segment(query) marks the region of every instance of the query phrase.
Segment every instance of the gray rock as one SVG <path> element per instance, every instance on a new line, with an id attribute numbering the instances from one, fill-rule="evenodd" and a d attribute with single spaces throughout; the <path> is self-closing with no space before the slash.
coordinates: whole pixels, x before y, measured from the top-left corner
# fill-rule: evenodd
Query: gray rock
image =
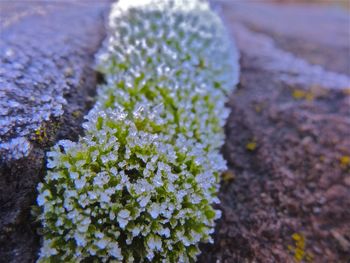
<path id="1" fill-rule="evenodd" d="M 35 225 L 30 214 L 31 207 L 35 202 L 37 184 L 44 174 L 45 151 L 59 139 L 64 138 L 75 140 L 80 133 L 83 117 L 91 105 L 91 98 L 94 94 L 98 75 L 93 71 L 94 56 L 104 38 L 105 19 L 109 6 L 109 1 L 69 1 L 41 2 L 25 1 L 15 2 L 6 1 L 0 3 L 0 30 L 1 34 L 0 45 L 0 210 L 0 262 L 33 262 L 36 257 L 39 243 Z"/>
<path id="2" fill-rule="evenodd" d="M 350 230 L 350 192 L 347 184 L 350 172 L 350 90 L 349 29 L 350 18 L 347 12 L 337 7 L 320 4 L 274 4 L 270 1 L 239 1 L 221 0 L 223 14 L 241 52 L 241 73 L 239 86 L 229 99 L 228 105 L 232 111 L 226 125 L 226 142 L 222 150 L 230 168 L 230 180 L 223 181 L 220 194 L 222 217 L 217 226 L 214 245 L 204 247 L 199 262 L 335 262 L 349 262 L 350 254 L 349 234 Z"/>

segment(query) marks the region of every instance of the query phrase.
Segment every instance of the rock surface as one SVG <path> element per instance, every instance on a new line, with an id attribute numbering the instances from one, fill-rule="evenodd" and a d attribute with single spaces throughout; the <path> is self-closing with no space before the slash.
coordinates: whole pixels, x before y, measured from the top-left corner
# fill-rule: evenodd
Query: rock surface
<path id="1" fill-rule="evenodd" d="M 92 2 L 76 1 L 65 2 L 1 1 L 0 6 L 0 30 L 1 34 L 0 45 L 0 173 L 0 262 L 34 262 L 38 250 L 38 239 L 30 210 L 35 201 L 37 184 L 44 174 L 44 161 L 45 151 L 57 140 L 63 138 L 76 139 L 80 132 L 83 117 L 91 104 L 98 77 L 93 69 L 94 56 L 104 38 L 105 19 L 110 1 L 96 1 Z"/>
<path id="2" fill-rule="evenodd" d="M 223 16 L 236 40 L 241 52 L 241 76 L 239 89 L 231 96 L 228 104 L 233 109 L 226 126 L 227 139 L 223 151 L 231 170 L 225 174 L 220 195 L 223 216 L 217 227 L 214 245 L 204 247 L 200 262 L 350 262 L 350 80 L 350 48 L 349 15 L 345 10 L 325 5 L 294 4 L 290 5 L 270 4 L 254 1 L 219 1 Z"/>

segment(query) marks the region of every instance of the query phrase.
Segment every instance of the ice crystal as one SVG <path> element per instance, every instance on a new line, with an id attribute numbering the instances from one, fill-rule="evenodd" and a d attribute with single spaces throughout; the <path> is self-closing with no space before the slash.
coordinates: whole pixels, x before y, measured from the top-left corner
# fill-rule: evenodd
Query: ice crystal
<path id="1" fill-rule="evenodd" d="M 8 142 L 2 142 L 0 139 L 0 162 L 3 158 L 3 160 L 7 159 L 12 160 L 17 160 L 22 158 L 28 156 L 32 148 L 32 147 L 29 141 L 24 137 L 19 137 L 17 138 L 12 139 Z M 1 120 L 0 122 L 0 127 L 1 125 Z"/>
<path id="2" fill-rule="evenodd" d="M 49 170 L 44 182 L 38 186 L 39 196 L 37 201 L 42 210 L 39 216 L 43 224 L 43 245 L 38 262 L 64 261 L 69 262 L 79 262 L 92 259 L 101 262 L 194 262 L 199 252 L 198 242 L 212 242 L 211 235 L 220 212 L 213 209 L 212 204 L 219 202 L 216 194 L 219 187 L 219 175 L 226 167 L 225 162 L 219 151 L 224 139 L 222 127 L 228 114 L 225 104 L 226 97 L 237 81 L 237 55 L 218 16 L 210 10 L 209 4 L 202 0 L 191 0 L 137 1 L 121 0 L 113 6 L 109 19 L 110 33 L 105 47 L 98 57 L 98 68 L 105 76 L 106 82 L 99 88 L 96 104 L 86 117 L 84 125 L 85 135 L 76 143 L 65 140 L 58 143 L 47 156 Z"/>

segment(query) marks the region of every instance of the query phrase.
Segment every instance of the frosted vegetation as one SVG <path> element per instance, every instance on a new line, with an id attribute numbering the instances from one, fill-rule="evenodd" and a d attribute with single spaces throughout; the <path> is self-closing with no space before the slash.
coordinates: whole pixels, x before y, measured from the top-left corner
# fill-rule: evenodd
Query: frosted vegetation
<path id="1" fill-rule="evenodd" d="M 210 236 L 214 230 L 215 219 L 220 218 L 220 211 L 213 209 L 212 205 L 218 202 L 219 173 L 226 169 L 225 161 L 219 153 L 224 137 L 222 129 L 229 110 L 224 105 L 227 95 L 238 81 L 237 55 L 219 18 L 204 1 L 135 1 L 125 0 L 113 5 L 109 20 L 110 34 L 103 50 L 98 56 L 98 68 L 106 76 L 106 83 L 99 88 L 96 104 L 87 116 L 84 124 L 85 134 L 78 142 L 60 141 L 48 154 L 48 172 L 43 183 L 38 186 L 39 195 L 37 199 L 40 211 L 38 216 L 42 223 L 43 241 L 39 262 L 79 262 L 83 261 L 108 262 L 193 262 L 199 253 L 198 242 L 213 242 Z"/>

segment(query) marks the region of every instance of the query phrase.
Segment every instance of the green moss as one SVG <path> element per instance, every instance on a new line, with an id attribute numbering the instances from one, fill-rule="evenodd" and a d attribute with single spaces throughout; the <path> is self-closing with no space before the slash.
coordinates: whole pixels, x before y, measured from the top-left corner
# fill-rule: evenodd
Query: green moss
<path id="1" fill-rule="evenodd" d="M 225 107 L 226 93 L 232 89 L 237 79 L 237 68 L 232 46 L 220 21 L 204 1 L 166 1 L 145 3 L 134 7 L 126 0 L 118 2 L 113 8 L 110 18 L 110 34 L 107 48 L 99 57 L 99 70 L 105 75 L 106 83 L 99 88 L 96 104 L 87 116 L 84 125 L 85 134 L 76 143 L 65 140 L 59 142 L 48 154 L 48 172 L 43 183 L 38 186 L 39 196 L 37 200 L 41 211 L 37 217 L 43 222 L 43 244 L 38 262 L 53 262 L 58 259 L 65 262 L 84 262 L 90 260 L 100 262 L 194 262 L 199 252 L 198 242 L 212 242 L 210 235 L 214 230 L 215 222 L 221 213 L 211 206 L 218 202 L 219 174 L 227 168 L 219 151 L 224 139 L 222 128 L 229 111 Z"/>

